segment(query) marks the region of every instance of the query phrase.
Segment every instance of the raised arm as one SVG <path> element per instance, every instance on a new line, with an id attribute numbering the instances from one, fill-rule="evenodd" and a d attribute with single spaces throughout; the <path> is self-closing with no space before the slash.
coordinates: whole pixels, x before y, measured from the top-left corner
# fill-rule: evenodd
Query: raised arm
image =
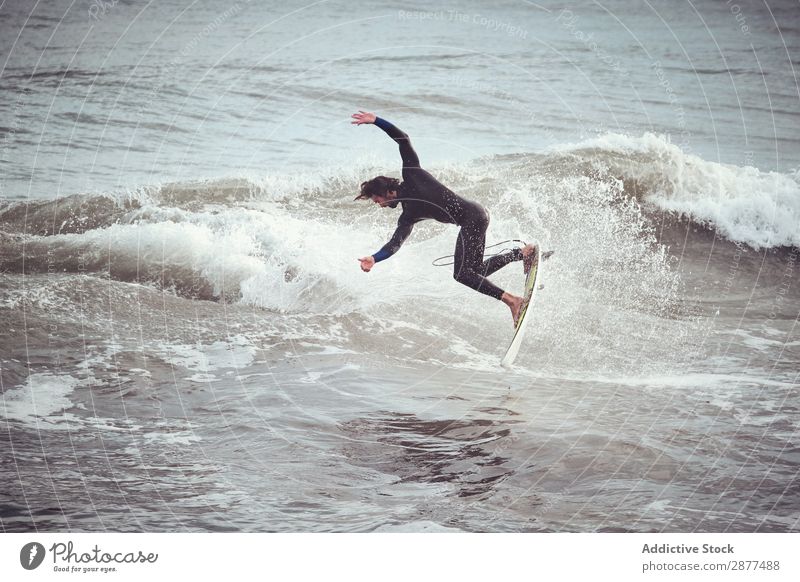
<path id="1" fill-rule="evenodd" d="M 352 123 L 357 125 L 366 124 L 375 124 L 391 137 L 398 144 L 404 168 L 416 168 L 420 167 L 419 159 L 411 144 L 409 136 L 401 130 L 386 120 L 376 116 L 368 112 L 360 111 L 352 116 L 353 119 Z"/>

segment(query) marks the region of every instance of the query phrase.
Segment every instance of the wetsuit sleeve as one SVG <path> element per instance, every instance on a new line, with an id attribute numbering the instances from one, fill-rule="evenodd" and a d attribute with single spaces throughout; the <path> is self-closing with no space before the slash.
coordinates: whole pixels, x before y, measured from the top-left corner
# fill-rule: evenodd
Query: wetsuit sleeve
<path id="1" fill-rule="evenodd" d="M 418 156 L 412 146 L 408 135 L 386 120 L 377 116 L 374 124 L 380 128 L 398 143 L 401 156 L 404 168 L 419 168 L 420 164 Z"/>
<path id="2" fill-rule="evenodd" d="M 406 219 L 401 215 L 394 233 L 389 241 L 376 253 L 372 255 L 376 263 L 386 259 L 390 257 L 397 252 L 403 243 L 408 237 L 413 230 L 414 222 Z"/>

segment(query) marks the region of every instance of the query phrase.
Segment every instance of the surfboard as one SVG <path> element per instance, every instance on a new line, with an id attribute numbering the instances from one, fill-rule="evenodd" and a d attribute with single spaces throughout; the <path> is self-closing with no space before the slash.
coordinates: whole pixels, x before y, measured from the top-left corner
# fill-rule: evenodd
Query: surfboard
<path id="1" fill-rule="evenodd" d="M 538 242 L 534 243 L 536 248 L 531 267 L 526 277 L 523 299 L 523 303 L 512 340 L 501 362 L 501 366 L 508 367 L 512 365 L 518 354 L 530 316 L 531 307 L 541 279 L 540 248 Z"/>

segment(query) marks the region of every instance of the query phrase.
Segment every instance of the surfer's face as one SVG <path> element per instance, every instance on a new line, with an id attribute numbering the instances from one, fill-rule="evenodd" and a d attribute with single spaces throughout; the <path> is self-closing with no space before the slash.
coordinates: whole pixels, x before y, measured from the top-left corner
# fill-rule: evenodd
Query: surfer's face
<path id="1" fill-rule="evenodd" d="M 392 208 L 396 207 L 397 203 L 395 200 L 397 196 L 397 191 L 388 191 L 385 196 L 377 195 L 372 195 L 371 200 L 377 204 L 382 207 L 388 206 Z"/>

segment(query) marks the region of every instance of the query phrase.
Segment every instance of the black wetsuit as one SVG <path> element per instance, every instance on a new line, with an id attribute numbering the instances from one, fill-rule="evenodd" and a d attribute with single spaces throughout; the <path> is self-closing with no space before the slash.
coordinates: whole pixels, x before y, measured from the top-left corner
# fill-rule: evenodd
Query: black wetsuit
<path id="1" fill-rule="evenodd" d="M 455 224 L 461 227 L 456 244 L 454 259 L 454 278 L 459 282 L 489 296 L 500 299 L 504 291 L 485 278 L 512 261 L 522 260 L 520 248 L 484 261 L 485 237 L 489 222 L 488 212 L 478 203 L 464 199 L 447 188 L 421 167 L 416 153 L 411 145 L 409 136 L 387 121 L 376 117 L 375 124 L 398 143 L 403 163 L 403 180 L 397 193 L 397 200 L 390 206 L 395 207 L 399 201 L 403 209 L 396 229 L 389 242 L 374 255 L 376 262 L 384 260 L 396 252 L 410 234 L 416 222 L 426 219 Z"/>

